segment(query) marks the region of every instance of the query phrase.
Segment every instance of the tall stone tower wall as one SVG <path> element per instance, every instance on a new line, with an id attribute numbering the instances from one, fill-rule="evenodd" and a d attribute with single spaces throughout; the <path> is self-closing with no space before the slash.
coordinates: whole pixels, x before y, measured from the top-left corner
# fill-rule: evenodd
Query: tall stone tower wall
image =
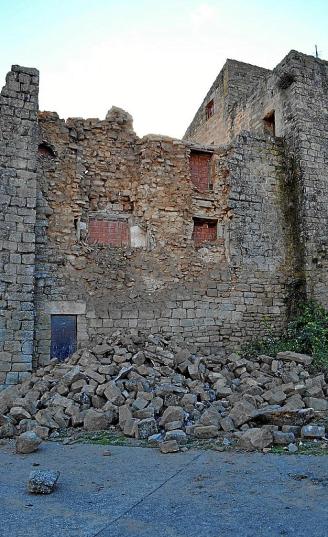
<path id="1" fill-rule="evenodd" d="M 18 66 L 13 66 L 6 79 L 6 84 L 0 93 L 0 385 L 12 384 L 24 379 L 32 367 L 32 359 L 34 328 L 34 306 L 33 302 L 35 249 L 36 159 L 38 135 L 37 126 L 39 76 L 37 70 Z"/>

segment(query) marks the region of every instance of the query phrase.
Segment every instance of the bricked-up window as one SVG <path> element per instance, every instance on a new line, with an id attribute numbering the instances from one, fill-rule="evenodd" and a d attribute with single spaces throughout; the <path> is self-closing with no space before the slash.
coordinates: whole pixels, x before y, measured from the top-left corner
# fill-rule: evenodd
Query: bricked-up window
<path id="1" fill-rule="evenodd" d="M 89 221 L 88 238 L 89 243 L 95 243 L 104 244 L 116 247 L 129 246 L 129 227 L 127 221 L 117 220 L 99 220 L 93 219 Z"/>
<path id="2" fill-rule="evenodd" d="M 209 219 L 193 218 L 194 224 L 192 238 L 196 246 L 199 246 L 203 244 L 208 242 L 212 242 L 216 241 L 217 237 L 217 220 Z"/>
<path id="3" fill-rule="evenodd" d="M 275 110 L 271 111 L 263 118 L 264 128 L 264 132 L 272 136 L 275 136 Z"/>
<path id="4" fill-rule="evenodd" d="M 202 192 L 209 190 L 212 190 L 212 184 L 210 174 L 210 167 L 211 153 L 203 153 L 196 151 L 191 151 L 190 158 L 190 166 L 191 180 L 198 190 Z"/>
<path id="5" fill-rule="evenodd" d="M 205 108 L 205 110 L 206 120 L 207 120 L 214 115 L 214 101 L 212 98 L 212 100 L 208 102 Z"/>

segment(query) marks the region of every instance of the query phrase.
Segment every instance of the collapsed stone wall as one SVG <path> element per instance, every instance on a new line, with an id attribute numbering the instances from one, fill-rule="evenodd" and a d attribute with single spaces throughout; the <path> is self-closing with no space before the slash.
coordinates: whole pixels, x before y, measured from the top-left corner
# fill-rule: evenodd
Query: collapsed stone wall
<path id="1" fill-rule="evenodd" d="M 151 135 L 139 140 L 133 130 L 130 116 L 121 110 L 112 108 L 105 121 L 73 119 L 62 121 L 56 114 L 40 113 L 40 143 L 50 151 L 39 154 L 39 187 L 37 208 L 36 315 L 35 358 L 40 365 L 48 362 L 51 336 L 51 314 L 76 314 L 78 319 L 78 341 L 119 329 L 147 329 L 187 339 L 205 351 L 232 349 L 251 338 L 263 334 L 265 327 L 259 321 L 264 316 L 277 329 L 284 323 L 286 289 L 290 268 L 285 258 L 284 225 L 285 216 L 280 202 L 280 187 L 283 152 L 280 145 L 270 140 L 243 135 L 229 148 L 196 146 L 170 138 Z M 90 242 L 90 223 L 94 218 L 118 220 L 129 223 L 130 244 L 119 247 Z M 212 190 L 201 192 L 192 184 L 190 173 L 190 151 L 211 151 Z M 194 218 L 217 221 L 217 239 L 197 246 L 193 239 Z"/>
<path id="2" fill-rule="evenodd" d="M 47 364 L 50 358 L 52 316 L 60 314 L 77 316 L 77 344 L 118 329 L 151 330 L 187 340 L 203 353 L 233 351 L 249 339 L 260 337 L 269 329 L 279 330 L 286 321 L 293 299 L 306 279 L 308 292 L 324 301 L 326 282 L 325 154 L 327 150 L 326 115 L 327 64 L 292 51 L 273 72 L 230 61 L 212 88 L 219 92 L 224 114 L 222 124 L 229 146 L 205 145 L 210 140 L 197 135 L 198 143 L 151 135 L 139 139 L 133 129 L 131 115 L 113 107 L 104 120 L 75 118 L 64 121 L 53 112 L 37 113 L 37 70 L 14 67 L 1 97 L 1 183 L 3 208 L 1 217 L 2 249 L 2 286 L 0 383 L 11 383 L 24 378 L 33 366 Z M 204 189 L 204 180 L 196 187 L 191 172 L 191 159 L 196 153 L 209 163 L 209 185 Z M 274 109 L 278 138 L 264 133 L 263 116 Z"/>
<path id="3" fill-rule="evenodd" d="M 37 118 L 38 106 L 38 70 L 13 65 L 6 79 L 6 84 L 0 93 L 0 385 L 14 383 L 25 378 L 32 369 L 32 362 L 34 323 L 34 279 L 36 180 Z"/>

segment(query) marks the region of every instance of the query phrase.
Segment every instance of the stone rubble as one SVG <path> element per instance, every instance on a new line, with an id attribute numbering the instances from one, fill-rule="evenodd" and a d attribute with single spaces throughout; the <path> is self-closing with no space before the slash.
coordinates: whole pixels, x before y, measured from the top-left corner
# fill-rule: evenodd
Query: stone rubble
<path id="1" fill-rule="evenodd" d="M 328 386 L 324 373 L 309 374 L 308 367 L 312 361 L 311 357 L 289 352 L 279 353 L 277 357 L 261 356 L 255 359 L 246 359 L 234 354 L 225 357 L 213 355 L 197 356 L 177 342 L 155 334 L 133 334 L 116 332 L 110 337 L 100 337 L 87 348 L 79 350 L 66 362 L 54 362 L 34 372 L 29 379 L 0 393 L 0 438 L 8 438 L 19 435 L 17 441 L 18 445 L 27 434 L 42 438 L 54 437 L 71 427 L 93 432 L 116 427 L 126 436 L 149 441 L 150 445 L 161 446 L 161 450 L 175 451 L 185 444 L 189 438 L 215 440 L 221 433 L 235 439 L 241 449 L 263 449 L 274 444 L 288 446 L 295 443 L 297 438 L 323 438 L 326 432 L 325 427 L 315 423 L 316 418 L 327 418 Z"/>

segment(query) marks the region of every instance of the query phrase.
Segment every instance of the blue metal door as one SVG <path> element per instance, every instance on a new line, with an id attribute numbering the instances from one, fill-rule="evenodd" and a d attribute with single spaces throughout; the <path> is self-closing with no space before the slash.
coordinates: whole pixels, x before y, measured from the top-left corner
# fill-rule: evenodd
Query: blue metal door
<path id="1" fill-rule="evenodd" d="M 51 358 L 57 358 L 61 361 L 70 356 L 76 351 L 77 345 L 77 328 L 76 315 L 51 315 Z"/>

